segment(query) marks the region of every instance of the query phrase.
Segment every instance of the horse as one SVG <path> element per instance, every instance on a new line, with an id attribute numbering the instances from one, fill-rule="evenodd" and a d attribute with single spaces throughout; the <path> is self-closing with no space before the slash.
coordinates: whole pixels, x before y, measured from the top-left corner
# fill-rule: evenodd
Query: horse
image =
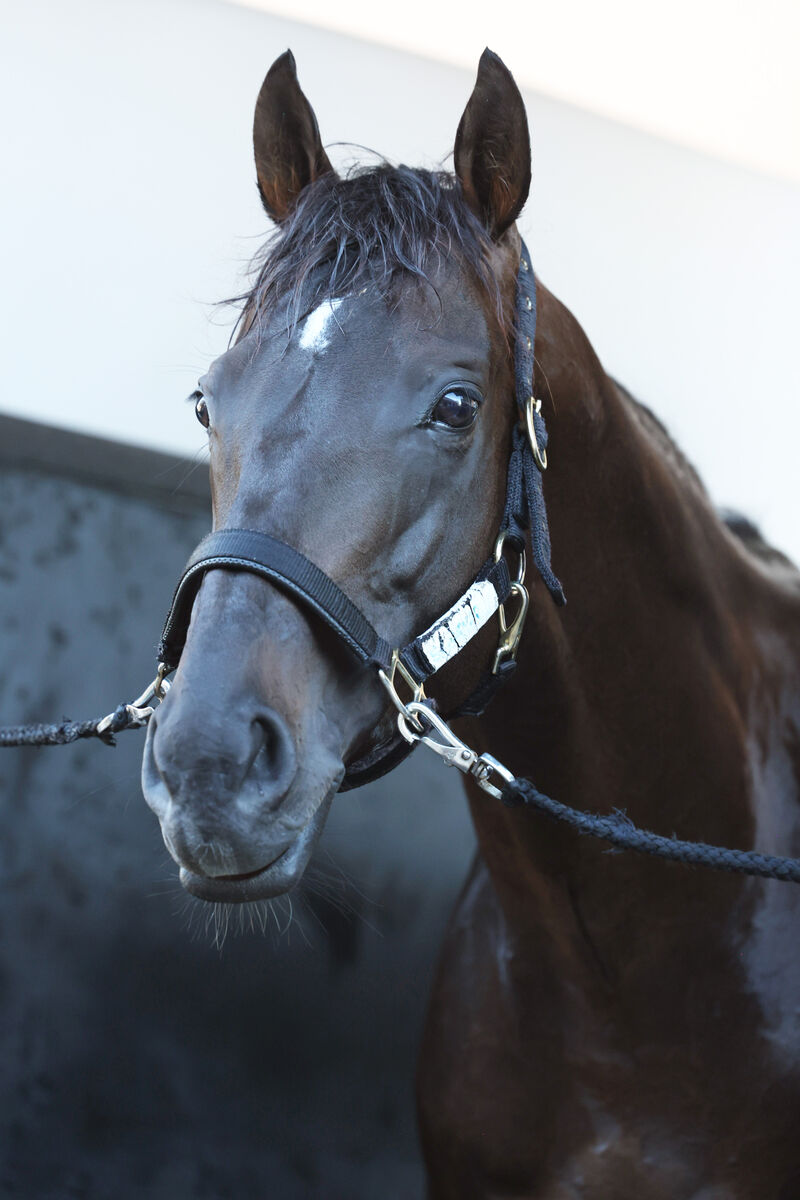
<path id="1" fill-rule="evenodd" d="M 503 515 L 508 457 L 518 420 L 514 402 L 515 289 L 523 252 L 516 222 L 529 194 L 532 157 L 524 103 L 508 68 L 487 49 L 456 134 L 453 174 L 383 164 L 337 176 L 288 51 L 271 66 L 257 100 L 254 127 L 256 174 L 263 206 L 276 224 L 228 351 L 213 363 L 191 399 L 209 437 L 214 528 L 277 536 L 324 572 L 399 647 L 463 594 L 487 557 Z M 613 853 L 527 811 L 505 806 L 466 779 L 479 848 L 445 935 L 416 1070 L 419 1126 L 431 1200 L 568 1200 L 795 1200 L 800 1194 L 800 966 L 795 952 L 800 900 L 794 888 Z M 639 825 L 714 843 L 785 851 L 800 848 L 800 641 L 800 575 L 747 521 L 721 519 L 698 477 L 657 419 L 606 373 L 575 317 L 537 280 L 533 392 L 550 430 L 543 486 L 555 565 L 569 603 L 559 607 L 539 574 L 529 571 L 530 607 L 517 661 L 483 717 L 461 717 L 458 732 L 568 804 L 598 813 L 623 808 Z M 142 785 L 187 890 L 208 902 L 244 902 L 285 893 L 299 881 L 351 764 L 377 760 L 394 735 L 397 711 L 379 680 L 291 590 L 248 571 L 213 569 L 202 577 L 172 688 L 149 722 Z M 497 638 L 489 623 L 436 676 L 438 710 L 454 713 L 480 682 Z"/>

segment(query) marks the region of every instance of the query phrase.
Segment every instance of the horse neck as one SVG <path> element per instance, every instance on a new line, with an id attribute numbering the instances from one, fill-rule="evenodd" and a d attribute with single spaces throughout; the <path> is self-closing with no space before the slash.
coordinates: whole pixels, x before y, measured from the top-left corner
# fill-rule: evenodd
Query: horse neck
<path id="1" fill-rule="evenodd" d="M 545 481 L 554 563 L 568 599 L 567 609 L 557 609 L 542 586 L 535 584 L 517 672 L 482 720 L 475 739 L 519 775 L 532 778 L 540 789 L 576 807 L 601 811 L 623 808 L 637 824 L 669 834 L 742 847 L 754 844 L 763 792 L 753 786 L 754 762 L 785 721 L 800 725 L 797 689 L 786 681 L 799 675 L 791 638 L 800 610 L 797 575 L 787 567 L 784 586 L 772 579 L 721 523 L 696 476 L 653 418 L 637 406 L 603 371 L 577 321 L 542 288 L 537 339 L 537 393 L 543 397 L 550 433 L 550 464 Z M 577 879 L 604 892 L 594 898 L 622 911 L 634 887 L 640 896 L 654 884 L 663 890 L 664 867 L 644 858 L 603 854 L 603 843 L 577 837 L 530 813 L 487 804 L 485 798 L 472 805 L 482 853 L 500 889 Z M 674 901 L 676 879 L 685 889 L 687 873 L 673 868 L 666 894 Z M 703 872 L 692 872 L 688 890 L 710 886 Z M 770 839 L 780 838 L 786 816 L 771 820 Z M 790 766 L 796 780 L 800 756 Z"/>

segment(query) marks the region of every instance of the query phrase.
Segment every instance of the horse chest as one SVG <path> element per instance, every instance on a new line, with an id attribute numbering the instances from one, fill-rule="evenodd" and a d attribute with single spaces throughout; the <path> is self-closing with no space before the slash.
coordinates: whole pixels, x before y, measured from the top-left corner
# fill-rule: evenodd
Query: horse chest
<path id="1" fill-rule="evenodd" d="M 693 980 L 684 999 L 675 993 L 668 1002 L 678 1010 L 672 1025 L 641 1010 L 654 1004 L 652 995 L 616 993 L 602 980 L 593 994 L 582 971 L 572 973 L 563 947 L 545 931 L 522 948 L 509 933 L 484 866 L 476 864 L 447 938 L 420 1059 L 419 1092 L 424 1144 L 435 1197 L 483 1198 L 498 1195 L 544 1200 L 646 1200 L 688 1196 L 706 1200 L 753 1200 L 780 1195 L 800 1164 L 794 1145 L 800 1078 L 781 1050 L 780 1031 L 759 1018 L 759 999 L 749 994 L 749 974 Z M 759 1079 L 760 1101 L 754 1104 L 752 1080 Z"/>

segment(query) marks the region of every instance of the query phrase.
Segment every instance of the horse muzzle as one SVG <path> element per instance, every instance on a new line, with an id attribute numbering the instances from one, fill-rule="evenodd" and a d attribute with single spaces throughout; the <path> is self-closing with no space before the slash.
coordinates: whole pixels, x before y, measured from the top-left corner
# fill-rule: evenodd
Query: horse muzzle
<path id="1" fill-rule="evenodd" d="M 145 799 L 158 818 L 166 847 L 179 867 L 182 886 L 193 895 L 211 902 L 243 902 L 276 896 L 290 890 L 301 878 L 320 834 L 344 769 L 332 754 L 317 755 L 320 761 L 299 771 L 294 740 L 281 716 L 266 708 L 247 714 L 227 714 L 225 721 L 215 721 L 208 711 L 196 708 L 178 686 L 150 722 L 143 761 L 142 782 Z"/>
<path id="2" fill-rule="evenodd" d="M 198 874 L 181 865 L 179 878 L 184 889 L 192 895 L 207 902 L 238 903 L 268 899 L 288 892 L 298 883 L 304 872 L 323 828 L 334 794 L 338 787 L 338 781 L 316 810 L 311 819 L 289 847 L 265 867 L 248 873 L 210 876 Z"/>

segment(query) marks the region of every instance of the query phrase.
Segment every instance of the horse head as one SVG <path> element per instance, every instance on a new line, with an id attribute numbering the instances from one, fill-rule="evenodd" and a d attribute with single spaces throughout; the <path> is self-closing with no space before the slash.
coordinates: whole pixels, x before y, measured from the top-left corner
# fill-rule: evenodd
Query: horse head
<path id="1" fill-rule="evenodd" d="M 264 207 L 278 227 L 265 253 L 231 348 L 212 364 L 193 397 L 198 418 L 208 430 L 214 529 L 258 530 L 294 547 L 330 576 L 392 645 L 403 645 L 462 594 L 491 549 L 502 514 L 514 409 L 513 317 L 521 243 L 514 224 L 530 185 L 530 144 L 523 101 L 503 62 L 486 50 L 455 140 L 455 174 L 382 165 L 341 178 L 333 171 L 288 51 L 270 68 L 258 98 L 253 132 L 258 184 Z M 187 890 L 206 900 L 243 901 L 277 895 L 293 887 L 304 871 L 349 763 L 372 756 L 390 739 L 397 715 L 375 673 L 364 670 L 322 620 L 283 588 L 249 573 L 216 568 L 205 575 L 193 604 L 186 642 L 170 692 L 149 723 L 142 786 Z M 449 711 L 474 687 L 497 640 L 487 631 L 443 671 L 436 696 Z"/>

